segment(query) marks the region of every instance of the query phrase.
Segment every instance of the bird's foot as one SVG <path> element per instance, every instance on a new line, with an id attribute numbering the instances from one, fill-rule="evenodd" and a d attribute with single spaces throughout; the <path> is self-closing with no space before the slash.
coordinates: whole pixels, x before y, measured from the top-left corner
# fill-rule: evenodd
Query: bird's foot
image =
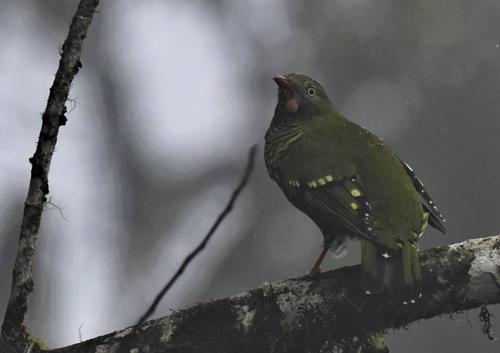
<path id="1" fill-rule="evenodd" d="M 317 265 L 319 266 L 314 266 L 310 272 L 309 275 L 313 275 L 321 273 L 322 269 L 321 271 L 321 266 Z"/>
<path id="2" fill-rule="evenodd" d="M 325 246 L 319 257 L 311 271 L 310 271 L 309 275 L 313 275 L 316 274 L 321 273 L 321 264 L 325 256 L 329 249 L 329 247 L 327 246 Z"/>

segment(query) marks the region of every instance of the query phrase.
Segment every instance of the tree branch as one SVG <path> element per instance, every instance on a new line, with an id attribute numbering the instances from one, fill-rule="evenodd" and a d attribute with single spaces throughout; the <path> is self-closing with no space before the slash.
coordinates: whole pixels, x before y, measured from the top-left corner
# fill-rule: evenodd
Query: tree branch
<path id="1" fill-rule="evenodd" d="M 33 289 L 32 271 L 43 206 L 46 201 L 46 196 L 49 192 L 48 177 L 52 156 L 56 145 L 59 127 L 66 124 L 66 109 L 65 105 L 73 79 L 81 66 L 80 58 L 84 39 L 99 1 L 100 0 L 82 0 L 72 21 L 67 38 L 63 45 L 59 67 L 52 87 L 51 87 L 46 109 L 42 117 L 42 125 L 36 152 L 30 160 L 32 167 L 30 183 L 22 221 L 17 255 L 13 271 L 13 279 L 10 297 L 3 322 L 2 329 L 3 334 L 18 341 L 22 340 L 23 329 L 22 325 L 28 305 L 29 296 Z"/>
<path id="2" fill-rule="evenodd" d="M 127 351 L 198 352 L 300 352 L 324 350 L 368 337 L 389 328 L 398 328 L 418 320 L 431 318 L 438 315 L 481 307 L 485 304 L 500 303 L 500 235 L 427 250 L 419 254 L 424 284 L 424 294 L 416 304 L 393 303 L 387 294 L 366 296 L 359 285 L 360 266 L 347 267 L 317 275 L 264 284 L 258 288 L 239 295 L 202 304 L 176 312 L 167 317 L 147 322 L 137 330 L 130 328 L 93 339 L 82 343 L 51 351 L 55 353 L 90 352 L 112 352 L 127 341 Z"/>

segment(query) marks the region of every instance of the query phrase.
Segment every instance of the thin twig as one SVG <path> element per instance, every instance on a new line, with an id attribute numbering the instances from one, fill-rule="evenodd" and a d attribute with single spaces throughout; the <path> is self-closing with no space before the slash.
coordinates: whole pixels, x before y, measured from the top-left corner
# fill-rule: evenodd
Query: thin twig
<path id="1" fill-rule="evenodd" d="M 191 261 L 203 250 L 210 239 L 226 216 L 230 213 L 237 198 L 246 185 L 254 167 L 254 159 L 257 145 L 255 145 L 250 148 L 246 170 L 240 183 L 233 193 L 226 207 L 218 217 L 214 224 L 209 231 L 202 242 L 199 245 L 184 261 L 175 274 L 156 297 L 149 309 L 143 314 L 135 326 L 139 326 L 153 314 L 161 300 L 176 281 L 182 274 Z"/>
<path id="2" fill-rule="evenodd" d="M 49 191 L 48 174 L 60 127 L 66 123 L 66 103 L 71 85 L 75 76 L 81 67 L 80 59 L 84 38 L 100 0 L 82 0 L 71 23 L 68 35 L 63 46 L 61 57 L 55 79 L 50 91 L 46 109 L 42 117 L 42 125 L 36 150 L 34 156 L 30 160 L 32 166 L 30 183 L 22 221 L 17 255 L 13 271 L 13 279 L 11 292 L 2 327 L 2 334 L 21 342 L 23 332 L 22 325 L 28 305 L 29 296 L 33 289 L 32 273 L 42 212 Z"/>

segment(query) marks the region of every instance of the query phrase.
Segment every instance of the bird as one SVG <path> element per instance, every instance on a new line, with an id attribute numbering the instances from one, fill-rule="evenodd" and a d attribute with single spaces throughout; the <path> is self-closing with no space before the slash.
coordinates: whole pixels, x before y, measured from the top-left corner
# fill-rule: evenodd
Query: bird
<path id="1" fill-rule="evenodd" d="M 324 239 L 322 252 L 310 273 L 312 275 L 321 272 L 321 263 L 327 251 L 339 249 L 347 238 L 359 239 L 361 247 L 361 286 L 366 294 L 378 294 L 387 290 L 392 298 L 406 304 L 416 302 L 422 295 L 422 277 L 418 257 L 418 241 L 429 224 L 446 235 L 443 216 L 411 167 L 400 158 L 378 137 L 366 129 L 346 118 L 335 109 L 322 86 L 315 80 L 307 76 L 293 73 L 274 77 L 278 90 L 278 100 L 271 123 L 265 135 L 264 159 L 268 173 L 281 189 L 289 202 L 312 219 L 322 232 Z"/>

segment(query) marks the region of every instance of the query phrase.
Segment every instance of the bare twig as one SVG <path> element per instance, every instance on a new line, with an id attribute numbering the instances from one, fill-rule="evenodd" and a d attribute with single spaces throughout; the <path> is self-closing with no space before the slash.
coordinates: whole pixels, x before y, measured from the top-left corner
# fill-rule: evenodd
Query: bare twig
<path id="1" fill-rule="evenodd" d="M 62 49 L 62 53 L 55 79 L 50 91 L 46 109 L 42 117 L 42 125 L 38 143 L 34 156 L 30 160 L 32 166 L 30 183 L 22 221 L 17 255 L 13 271 L 13 279 L 10 297 L 2 326 L 3 334 L 18 341 L 22 339 L 22 324 L 27 310 L 29 296 L 33 289 L 32 275 L 34 258 L 43 206 L 46 201 L 46 196 L 49 192 L 48 175 L 53 154 L 56 144 L 59 127 L 66 124 L 66 102 L 73 79 L 81 67 L 80 59 L 83 41 L 100 0 L 82 0 L 73 18 L 67 38 Z"/>
<path id="2" fill-rule="evenodd" d="M 254 168 L 254 159 L 257 145 L 255 145 L 250 148 L 246 170 L 239 185 L 234 191 L 226 207 L 218 217 L 214 224 L 209 231 L 202 242 L 199 245 L 184 261 L 175 274 L 156 297 L 149 309 L 143 314 L 137 323 L 137 326 L 145 322 L 156 309 L 158 305 L 164 296 L 176 281 L 182 274 L 191 261 L 202 251 L 220 224 L 229 213 L 230 213 L 237 198 L 245 186 Z"/>

